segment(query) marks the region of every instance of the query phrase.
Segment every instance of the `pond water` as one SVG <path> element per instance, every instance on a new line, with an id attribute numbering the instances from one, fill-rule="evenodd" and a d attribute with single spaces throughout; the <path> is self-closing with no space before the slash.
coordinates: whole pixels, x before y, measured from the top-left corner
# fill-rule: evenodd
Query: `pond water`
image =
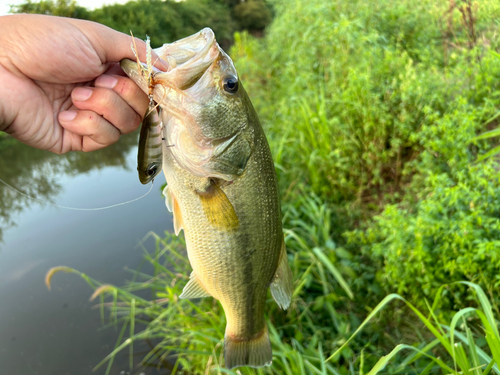
<path id="1" fill-rule="evenodd" d="M 160 189 L 165 179 L 160 175 L 150 193 L 140 201 L 101 211 L 74 211 L 62 209 L 28 199 L 0 184 L 0 374 L 61 375 L 88 375 L 96 365 L 112 351 L 119 333 L 119 328 L 103 328 L 95 302 L 89 302 L 92 289 L 76 274 L 58 273 L 52 278 L 52 290 L 48 291 L 44 284 L 45 273 L 52 267 L 62 265 L 72 267 L 100 281 L 120 286 L 133 277 L 131 271 L 140 267 L 144 251 L 136 245 L 150 230 L 160 234 L 172 230 L 172 219 L 166 208 Z M 0 138 L 0 178 L 31 196 L 60 205 L 86 208 L 107 206 L 136 198 L 146 193 L 151 185 L 141 185 L 136 173 L 137 133 L 123 137 L 117 144 L 97 152 L 57 155 L 28 147 L 10 138 Z M 110 374 L 167 374 L 150 368 L 139 368 L 141 353 L 134 357 L 135 369 L 129 370 L 127 351 L 116 358 Z M 148 349 L 137 344 L 137 350 L 144 355 Z M 103 365 L 94 374 L 104 374 L 105 369 Z M 154 250 L 154 243 L 145 243 L 149 250 Z"/>

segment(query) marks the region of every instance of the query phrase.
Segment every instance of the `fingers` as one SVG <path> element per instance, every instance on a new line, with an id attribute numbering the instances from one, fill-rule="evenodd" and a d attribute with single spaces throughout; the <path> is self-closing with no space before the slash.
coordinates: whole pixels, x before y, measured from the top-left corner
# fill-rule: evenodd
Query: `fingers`
<path id="1" fill-rule="evenodd" d="M 93 111 L 79 111 L 72 110 L 59 113 L 59 121 L 65 130 L 81 136 L 77 138 L 73 137 L 73 143 L 68 150 L 87 152 L 97 150 L 105 147 L 116 142 L 119 138 L 121 134 L 119 130 Z"/>
<path id="2" fill-rule="evenodd" d="M 94 88 L 88 87 L 78 87 L 73 90 L 72 95 L 73 104 L 79 109 L 84 110 L 90 110 L 102 116 L 123 134 L 129 133 L 135 130 L 139 125 L 148 106 L 148 97 L 129 79 L 124 77 L 103 75 L 96 80 Z"/>
<path id="3" fill-rule="evenodd" d="M 76 140 L 72 139 L 71 149 L 79 149 L 85 151 L 90 151 L 105 147 L 117 141 L 121 134 L 126 134 L 132 132 L 139 126 L 148 107 L 148 98 L 138 87 L 135 83 L 128 78 L 115 75 L 100 75 L 95 82 L 95 87 L 77 87 L 73 90 L 71 95 L 73 106 L 70 111 L 61 112 L 58 118 L 59 122 L 64 129 L 81 137 L 81 144 L 74 144 Z"/>
<path id="4" fill-rule="evenodd" d="M 147 109 L 149 102 L 146 94 L 131 80 L 125 76 L 104 74 L 98 77 L 95 81 L 95 87 L 108 89 L 112 89 L 124 101 L 138 114 L 143 117 Z M 120 67 L 120 71 L 123 72 Z M 138 126 L 137 125 L 133 130 Z"/>
<path id="5" fill-rule="evenodd" d="M 147 108 L 147 98 L 136 85 L 126 78 L 114 76 L 100 76 L 96 83 L 96 87 L 92 88 L 88 87 L 79 87 L 74 89 L 72 93 L 72 101 L 77 108 L 83 110 L 91 110 L 102 116 L 123 134 L 129 133 L 136 129 L 139 125 L 143 115 Z M 98 83 L 101 87 L 97 87 Z"/>
<path id="6" fill-rule="evenodd" d="M 76 26 L 86 35 L 101 59 L 102 63 L 113 62 L 118 62 L 124 58 L 135 60 L 136 58 L 131 48 L 132 40 L 132 36 L 114 30 L 106 26 L 92 22 L 73 19 L 67 20 Z M 134 38 L 138 56 L 142 62 L 146 62 L 146 43 L 142 40 L 138 38 Z M 168 64 L 161 59 L 157 59 L 158 57 L 153 50 L 152 55 L 155 66 L 161 70 L 167 71 Z"/>

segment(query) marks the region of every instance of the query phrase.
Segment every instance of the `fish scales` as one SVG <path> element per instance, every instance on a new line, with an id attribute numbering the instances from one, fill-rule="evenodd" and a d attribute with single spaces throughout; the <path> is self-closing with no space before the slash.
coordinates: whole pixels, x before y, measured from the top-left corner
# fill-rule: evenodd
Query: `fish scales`
<path id="1" fill-rule="evenodd" d="M 198 298 L 212 296 L 220 301 L 227 319 L 224 347 L 225 364 L 229 368 L 241 366 L 260 367 L 272 364 L 272 350 L 264 314 L 268 287 L 280 307 L 286 309 L 290 303 L 292 292 L 292 276 L 288 263 L 283 238 L 277 180 L 270 149 L 257 115 L 238 77 L 231 60 L 219 47 L 210 28 L 154 51 L 170 65 L 167 71 L 155 71 L 154 99 L 162 109 L 163 139 L 163 170 L 168 184 L 164 191 L 167 206 L 174 215 L 174 229 L 176 234 L 184 229 L 188 257 L 193 270 L 180 298 Z M 125 72 L 147 93 L 148 86 L 134 63 L 124 59 L 121 64 Z"/>
<path id="2" fill-rule="evenodd" d="M 206 217 L 198 196 L 195 192 L 182 188 L 194 177 L 179 166 L 170 154 L 164 149 L 164 170 L 169 186 L 179 203 L 182 218 L 189 217 L 190 221 L 183 221 L 189 260 L 197 277 L 209 293 L 220 301 L 226 313 L 228 324 L 228 331 L 236 337 L 246 337 L 262 331 L 264 327 L 264 310 L 268 287 L 275 273 L 278 263 L 282 239 L 281 218 L 274 213 L 279 212 L 279 204 L 274 167 L 269 149 L 263 131 L 256 135 L 256 145 L 254 154 L 250 157 L 243 175 L 224 188 L 224 192 L 233 205 L 240 222 L 238 233 L 227 232 L 223 236 L 218 229 L 212 227 Z M 252 264 L 268 265 L 266 267 L 252 267 Z M 255 234 L 255 228 L 260 228 L 259 233 Z M 226 285 L 229 279 L 232 285 Z"/>

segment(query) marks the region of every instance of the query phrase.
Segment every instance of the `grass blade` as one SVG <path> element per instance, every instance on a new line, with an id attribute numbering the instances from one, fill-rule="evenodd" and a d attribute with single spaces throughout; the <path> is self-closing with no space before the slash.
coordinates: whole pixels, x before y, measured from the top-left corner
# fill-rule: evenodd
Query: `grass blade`
<path id="1" fill-rule="evenodd" d="M 331 273 L 334 277 L 351 299 L 354 299 L 354 295 L 352 291 L 347 283 L 338 270 L 333 264 L 327 256 L 323 253 L 322 249 L 318 248 L 314 248 L 313 251 L 316 256 Z"/>
<path id="2" fill-rule="evenodd" d="M 478 157 L 476 161 L 479 162 L 484 160 L 490 157 L 499 153 L 500 153 L 500 146 L 497 146 L 486 153 Z"/>
<path id="3" fill-rule="evenodd" d="M 431 359 L 439 365 L 442 369 L 443 373 L 458 374 L 454 370 L 447 366 L 443 361 L 439 359 L 422 352 L 418 349 L 414 347 L 407 345 L 403 344 L 399 344 L 388 354 L 380 358 L 373 368 L 366 375 L 374 375 L 383 370 L 389 361 L 397 354 L 403 349 L 407 349 L 419 352 L 420 354 L 425 356 Z"/>

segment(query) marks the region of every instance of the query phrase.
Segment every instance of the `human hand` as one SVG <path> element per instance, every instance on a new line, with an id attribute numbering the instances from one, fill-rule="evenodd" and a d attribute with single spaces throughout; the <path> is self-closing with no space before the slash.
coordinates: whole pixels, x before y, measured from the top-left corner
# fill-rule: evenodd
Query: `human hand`
<path id="1" fill-rule="evenodd" d="M 131 48 L 132 37 L 94 22 L 65 18 L 37 15 L 13 15 L 0 17 L 0 129 L 28 145 L 58 153 L 73 151 L 91 151 L 105 147 L 117 141 L 121 134 L 130 133 L 138 127 L 148 106 L 148 99 L 135 83 L 125 76 L 117 63 L 123 58 L 136 59 Z M 146 60 L 146 47 L 143 41 L 136 39 L 138 54 L 142 61 Z"/>

